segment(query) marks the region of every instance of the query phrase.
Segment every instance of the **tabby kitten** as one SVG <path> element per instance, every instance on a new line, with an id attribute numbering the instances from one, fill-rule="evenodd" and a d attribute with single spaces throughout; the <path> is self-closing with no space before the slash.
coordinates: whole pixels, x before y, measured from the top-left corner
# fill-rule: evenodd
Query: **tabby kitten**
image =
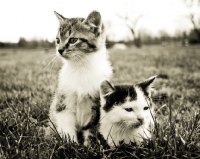
<path id="1" fill-rule="evenodd" d="M 111 147 L 115 145 L 119 145 L 119 141 L 124 141 L 124 143 L 128 144 L 131 142 L 135 142 L 136 144 L 140 144 L 144 138 L 151 138 L 151 126 L 153 123 L 153 117 L 152 119 L 153 112 L 153 108 L 151 99 L 152 85 L 156 77 L 151 77 L 145 81 L 135 85 L 135 86 L 131 85 L 127 85 L 113 86 L 107 81 L 103 81 L 100 87 L 101 109 L 100 127 L 99 130 L 100 132 Z"/>
<path id="2" fill-rule="evenodd" d="M 77 133 L 82 132 L 84 139 L 84 145 L 88 145 L 93 134 L 92 132 L 97 125 L 100 117 L 99 106 L 100 108 L 100 103 L 95 101 L 99 96 L 99 89 L 100 85 L 103 80 L 109 80 L 112 73 L 112 71 L 105 46 L 105 40 L 104 29 L 100 13 L 96 11 L 92 11 L 86 19 L 82 18 L 66 18 L 56 12 L 55 13 L 60 23 L 60 26 L 56 38 L 57 55 L 62 59 L 63 65 L 60 71 L 58 81 L 57 89 L 50 108 L 50 127 L 53 131 L 47 132 L 49 133 L 58 132 L 63 137 L 69 137 L 76 142 L 78 141 L 77 137 Z"/>

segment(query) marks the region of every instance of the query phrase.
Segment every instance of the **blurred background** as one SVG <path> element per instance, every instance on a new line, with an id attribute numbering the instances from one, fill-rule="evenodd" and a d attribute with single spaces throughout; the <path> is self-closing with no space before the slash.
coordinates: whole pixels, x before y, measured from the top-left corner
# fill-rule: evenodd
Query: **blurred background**
<path id="1" fill-rule="evenodd" d="M 107 47 L 112 47 L 116 42 L 121 44 L 113 47 L 119 47 L 122 49 L 130 45 L 134 45 L 137 47 L 144 45 L 156 44 L 161 45 L 179 45 L 186 46 L 190 44 L 195 44 L 200 43 L 200 0 L 108 0 L 83 0 L 85 1 L 77 0 L 27 0 L 1 0 L 0 11 L 0 48 L 14 47 L 39 48 L 47 48 L 54 47 L 54 41 L 57 31 L 58 25 L 58 21 L 54 14 L 54 10 L 66 17 L 86 17 L 92 10 L 96 10 L 100 12 L 106 27 L 107 33 Z"/>
<path id="2" fill-rule="evenodd" d="M 44 139 L 40 130 L 48 120 L 49 109 L 56 87 L 58 81 L 57 76 L 62 64 L 60 58 L 56 55 L 55 44 L 55 40 L 59 24 L 58 20 L 54 14 L 54 10 L 68 18 L 77 17 L 81 17 L 86 18 L 92 10 L 96 10 L 101 13 L 106 30 L 107 37 L 106 42 L 113 70 L 113 75 L 110 83 L 117 84 L 135 83 L 143 81 L 151 76 L 158 75 L 154 86 L 157 91 L 154 98 L 155 103 L 158 109 L 156 111 L 159 122 L 160 138 L 150 145 L 156 145 L 149 150 L 150 146 L 146 149 L 127 149 L 139 153 L 138 158 L 144 158 L 148 153 L 150 158 L 162 158 L 166 156 L 170 158 L 199 158 L 200 146 L 199 126 L 200 124 L 200 102 L 199 98 L 200 84 L 200 0 L 0 0 L 0 142 L 0 158 L 62 158 L 67 155 L 60 157 L 53 157 L 62 154 L 63 148 L 63 140 L 50 142 Z M 83 156 L 89 152 L 95 153 L 102 148 L 95 148 L 85 150 L 80 147 L 72 158 L 78 158 L 80 153 L 82 158 L 92 158 Z M 126 157 L 112 157 L 111 152 L 106 150 L 106 157 L 111 158 L 128 158 Z M 116 154 L 128 154 L 124 151 L 112 151 Z M 81 59 L 77 67 L 87 62 Z M 67 153 L 75 150 L 73 146 L 72 149 L 66 149 Z M 137 158 L 132 155 L 131 158 Z"/>

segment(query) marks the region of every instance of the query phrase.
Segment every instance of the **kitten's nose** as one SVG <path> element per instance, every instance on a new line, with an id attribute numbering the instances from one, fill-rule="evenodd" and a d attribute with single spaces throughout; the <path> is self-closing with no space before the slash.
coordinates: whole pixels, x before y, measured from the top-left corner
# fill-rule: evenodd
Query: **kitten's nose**
<path id="1" fill-rule="evenodd" d="M 142 124 L 144 120 L 144 118 L 140 117 L 138 118 L 137 118 L 140 123 Z"/>
<path id="2" fill-rule="evenodd" d="M 64 49 L 59 49 L 58 51 L 62 56 L 62 54 L 64 51 Z"/>

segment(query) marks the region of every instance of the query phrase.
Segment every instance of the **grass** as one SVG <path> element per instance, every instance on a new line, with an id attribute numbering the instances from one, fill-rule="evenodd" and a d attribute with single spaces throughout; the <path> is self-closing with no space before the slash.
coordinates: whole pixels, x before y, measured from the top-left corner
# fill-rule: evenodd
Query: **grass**
<path id="1" fill-rule="evenodd" d="M 50 55 L 54 53 L 54 49 L 50 50 L 41 50 L 4 49 L 0 50 L 0 112 L 0 158 L 4 159 L 27 158 L 35 159 L 56 158 L 135 158 L 149 158 L 200 158 L 200 102 L 199 98 L 200 86 L 200 46 L 194 46 L 183 47 L 173 46 L 144 46 L 140 49 L 132 47 L 125 50 L 109 50 L 110 54 L 110 59 L 114 68 L 114 74 L 112 80 L 113 83 L 134 83 L 145 79 L 154 75 L 159 75 L 164 78 L 158 78 L 155 86 L 159 93 L 167 93 L 169 98 L 157 101 L 157 114 L 155 120 L 155 130 L 152 140 L 145 140 L 141 146 L 134 145 L 134 143 L 127 145 L 122 144 L 114 149 L 110 149 L 99 143 L 95 143 L 87 148 L 82 145 L 78 145 L 70 141 L 64 141 L 58 138 L 44 139 L 44 127 L 48 118 L 48 110 L 56 84 L 58 71 L 61 65 L 58 59 L 56 63 L 47 64 L 51 61 Z"/>

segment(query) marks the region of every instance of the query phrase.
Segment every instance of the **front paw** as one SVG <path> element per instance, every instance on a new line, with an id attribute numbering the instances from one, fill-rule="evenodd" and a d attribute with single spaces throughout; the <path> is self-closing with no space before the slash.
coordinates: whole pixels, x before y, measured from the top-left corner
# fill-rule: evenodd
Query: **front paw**
<path id="1" fill-rule="evenodd" d="M 67 141 L 68 142 L 74 142 L 78 144 L 78 140 L 76 135 L 71 135 L 67 134 L 66 136 L 66 133 L 62 133 L 64 132 L 60 133 L 59 134 L 62 139 Z"/>
<path id="2" fill-rule="evenodd" d="M 85 139 L 83 144 L 85 145 L 83 146 L 89 147 L 91 145 L 92 141 L 89 139 Z"/>

